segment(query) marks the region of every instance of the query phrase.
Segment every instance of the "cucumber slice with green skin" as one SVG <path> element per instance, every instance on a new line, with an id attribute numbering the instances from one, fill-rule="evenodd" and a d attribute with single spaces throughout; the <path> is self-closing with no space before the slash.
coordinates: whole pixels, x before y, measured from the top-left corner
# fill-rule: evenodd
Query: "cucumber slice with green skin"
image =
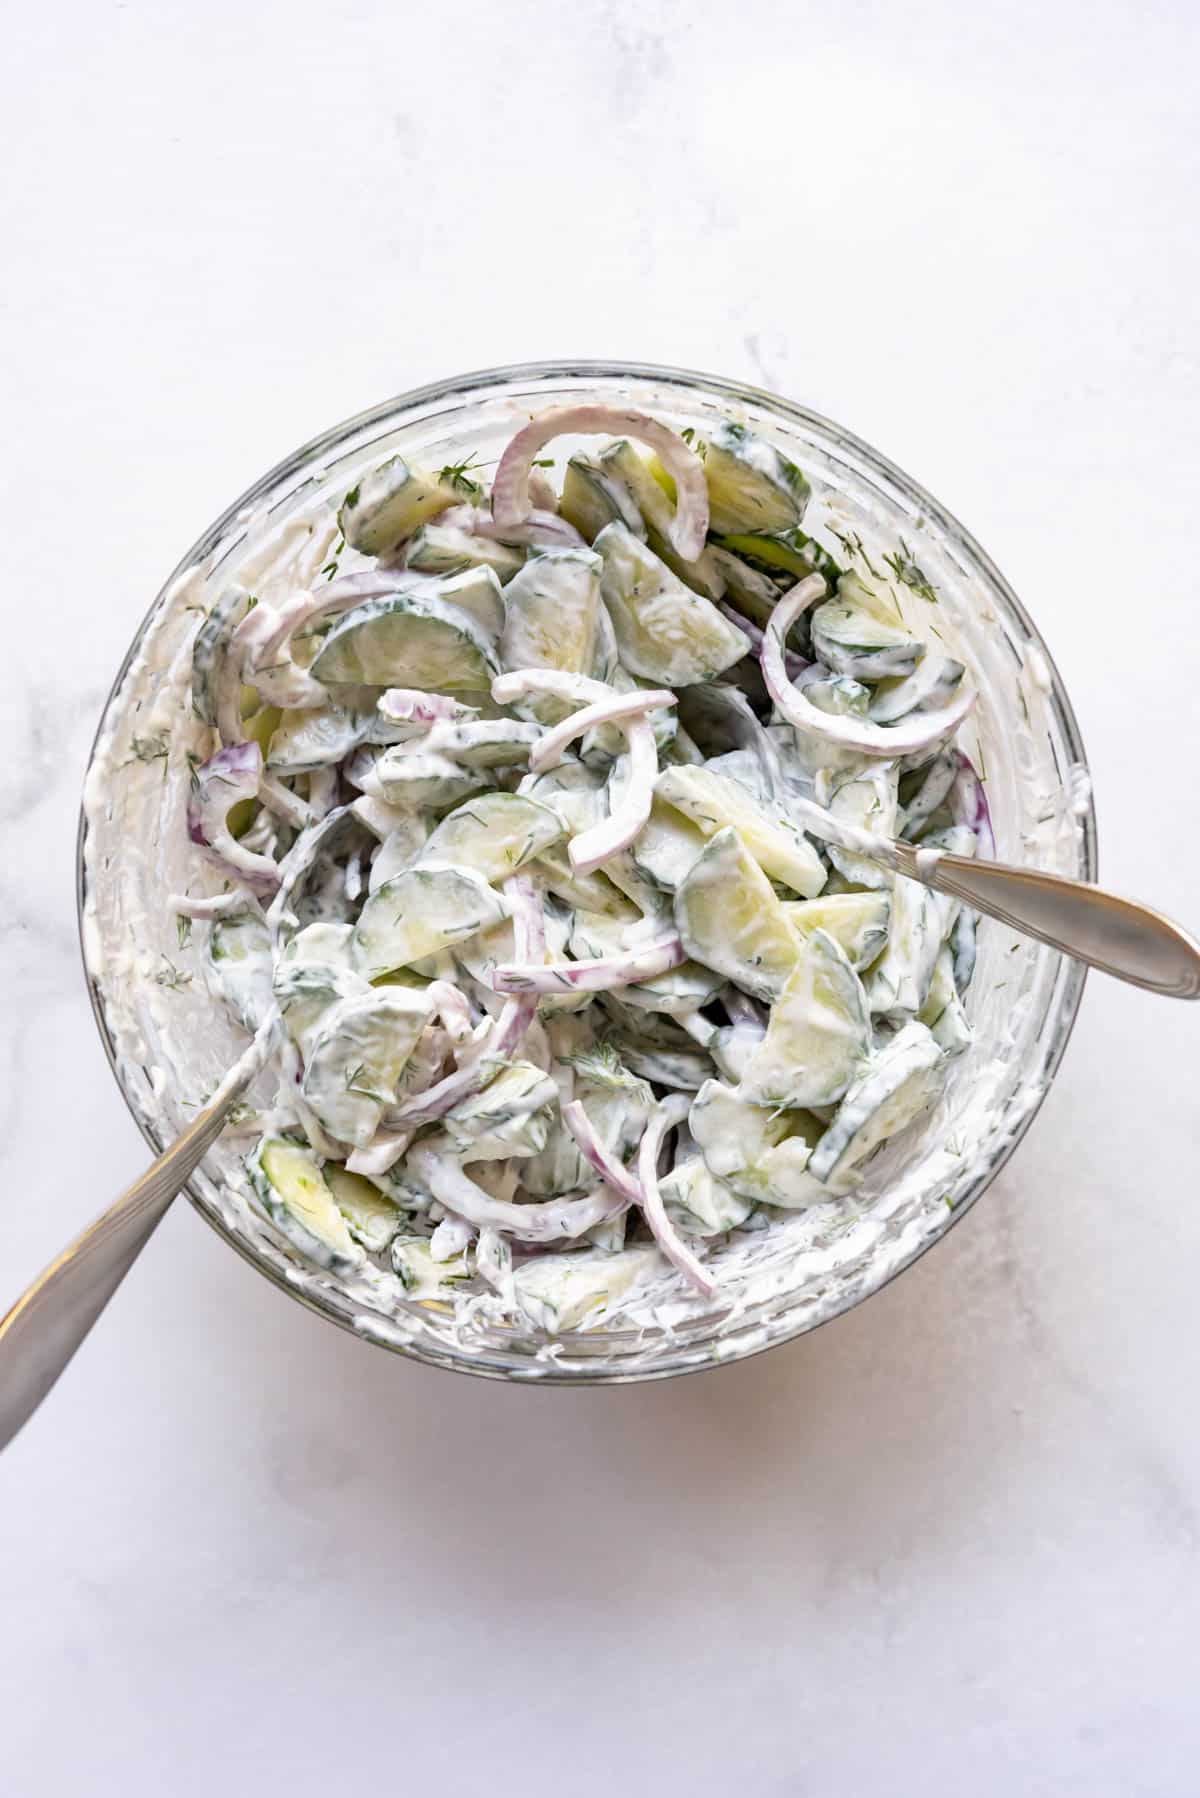
<path id="1" fill-rule="evenodd" d="M 424 574 L 451 575 L 482 567 L 490 568 L 502 585 L 510 580 L 524 564 L 526 557 L 521 549 L 473 534 L 458 526 L 433 523 L 421 526 L 409 543 L 405 556 L 405 567 Z"/>
<path id="2" fill-rule="evenodd" d="M 372 1182 L 333 1163 L 326 1165 L 324 1174 L 335 1202 L 345 1221 L 351 1237 L 363 1248 L 373 1254 L 384 1252 L 397 1234 L 402 1220 L 402 1215 L 395 1203 Z"/>
<path id="3" fill-rule="evenodd" d="M 532 871 L 540 875 L 550 891 L 572 909 L 598 913 L 626 922 L 636 922 L 636 913 L 622 893 L 600 872 L 578 873 L 571 867 L 565 845 L 555 844 L 538 856 L 531 865 Z"/>
<path id="4" fill-rule="evenodd" d="M 622 999 L 629 1009 L 664 1013 L 667 1017 L 690 1017 L 717 997 L 725 983 L 724 976 L 690 959 L 672 970 L 621 990 Z"/>
<path id="5" fill-rule="evenodd" d="M 431 518 L 460 502 L 461 497 L 449 483 L 444 483 L 395 456 L 361 478 L 357 485 L 347 493 L 338 514 L 338 525 L 348 545 L 369 557 L 387 556 Z"/>
<path id="6" fill-rule="evenodd" d="M 546 1148 L 558 1098 L 556 1082 L 540 1069 L 527 1061 L 518 1061 L 505 1068 L 479 1092 L 453 1108 L 442 1121 L 442 1128 L 462 1163 L 534 1156 Z"/>
<path id="7" fill-rule="evenodd" d="M 866 987 L 869 1005 L 874 1014 L 900 1019 L 914 1017 L 924 1006 L 944 933 L 944 918 L 938 902 L 940 896 L 905 876 L 897 875 L 894 880 L 888 941 L 885 950 L 868 977 Z"/>
<path id="8" fill-rule="evenodd" d="M 974 974 L 977 957 L 977 915 L 970 909 L 962 906 L 955 920 L 950 937 L 950 946 L 953 958 L 953 968 L 955 984 L 960 994 L 964 993 L 970 985 Z"/>
<path id="9" fill-rule="evenodd" d="M 595 547 L 604 560 L 600 591 L 614 628 L 622 662 L 627 671 L 653 682 L 678 688 L 714 678 L 749 654 L 750 642 L 712 603 L 690 588 L 624 526 L 613 523 L 597 536 Z"/>
<path id="10" fill-rule="evenodd" d="M 323 683 L 412 688 L 449 694 L 485 691 L 500 668 L 493 646 L 473 617 L 426 591 L 410 590 L 366 602 L 348 613 L 332 628 L 311 667 L 312 676 Z"/>
<path id="11" fill-rule="evenodd" d="M 417 739 L 428 748 L 418 748 L 416 743 L 399 746 L 404 753 L 429 753 L 444 756 L 469 768 L 489 769 L 526 763 L 531 751 L 544 734 L 539 726 L 509 718 L 500 718 L 459 724 L 442 724 L 434 727 L 425 739 Z"/>
<path id="12" fill-rule="evenodd" d="M 679 884 L 674 897 L 674 917 L 688 956 L 723 974 L 743 990 L 771 1002 L 779 996 L 795 964 L 801 943 L 770 883 L 733 828 L 725 828 L 712 837 Z"/>
<path id="13" fill-rule="evenodd" d="M 331 703 L 321 708 L 284 713 L 271 735 L 269 750 L 265 750 L 268 769 L 283 775 L 295 775 L 338 764 L 368 739 L 374 723 L 375 713 Z"/>
<path id="14" fill-rule="evenodd" d="M 854 1080 L 871 1048 L 871 1019 L 861 981 L 838 944 L 822 930 L 814 930 L 801 944 L 799 958 L 771 1013 L 766 1035 L 751 1057 L 741 1085 L 741 1097 L 752 1103 L 778 1108 L 805 1108 L 836 1103 Z"/>
<path id="15" fill-rule="evenodd" d="M 363 907 L 354 934 L 354 955 L 359 970 L 368 981 L 402 967 L 407 967 L 504 921 L 509 915 L 507 904 L 478 873 L 462 867 L 411 868 L 371 893 Z"/>
<path id="16" fill-rule="evenodd" d="M 772 533 L 787 530 L 800 524 L 811 495 L 811 487 L 801 470 L 770 443 L 734 421 L 725 421 L 710 437 L 697 436 L 696 447 L 703 460 L 710 505 L 710 532 L 719 537 L 734 533 Z"/>
<path id="17" fill-rule="evenodd" d="M 400 986 L 388 986 L 343 998 L 327 1011 L 311 1039 L 302 1084 L 303 1096 L 321 1125 L 338 1141 L 365 1148 L 378 1129 L 385 1105 L 395 1102 L 396 1083 L 431 1014 L 427 996 Z"/>
<path id="18" fill-rule="evenodd" d="M 707 838 L 732 825 L 765 873 L 808 899 L 816 896 L 825 885 L 826 870 L 814 846 L 781 815 L 774 819 L 755 805 L 741 786 L 701 766 L 674 766 L 663 770 L 656 783 L 656 796 L 686 815 Z"/>
<path id="19" fill-rule="evenodd" d="M 641 512 L 627 486 L 616 472 L 594 456 L 579 454 L 568 460 L 558 512 L 590 543 L 611 522 L 622 522 L 634 535 L 644 539 L 647 530 Z"/>
<path id="20" fill-rule="evenodd" d="M 739 1093 L 713 1079 L 700 1089 L 690 1111 L 689 1126 L 711 1174 L 750 1204 L 764 1202 L 792 1209 L 819 1202 L 829 1196 L 806 1171 L 811 1149 L 821 1134 L 822 1125 L 806 1111 L 771 1112 L 743 1100 Z"/>
<path id="21" fill-rule="evenodd" d="M 719 573 L 724 584 L 725 594 L 748 619 L 761 624 L 768 615 L 780 596 L 781 589 L 771 577 L 730 551 L 712 543 L 707 553 L 712 565 Z"/>
<path id="22" fill-rule="evenodd" d="M 506 612 L 505 599 L 496 570 L 482 565 L 442 579 L 433 592 L 439 602 L 466 613 L 478 625 L 489 645 L 496 645 L 504 627 Z"/>
<path id="23" fill-rule="evenodd" d="M 391 1266 L 409 1298 L 416 1302 L 451 1305 L 457 1289 L 473 1276 L 465 1254 L 442 1261 L 434 1260 L 429 1238 L 422 1237 L 398 1237 L 391 1244 Z"/>
<path id="24" fill-rule="evenodd" d="M 600 601 L 601 561 L 589 550 L 569 549 L 544 552 L 530 559 L 505 589 L 506 617 L 499 644 L 500 662 L 505 671 L 534 668 L 573 673 L 584 673 L 592 663 Z M 557 723 L 574 709 L 569 702 L 544 693 L 521 700 L 515 709 L 543 723 Z"/>
<path id="25" fill-rule="evenodd" d="M 419 853 L 418 866 L 449 865 L 473 870 L 490 883 L 501 882 L 562 838 L 565 831 L 560 817 L 550 808 L 522 795 L 503 792 L 487 792 L 457 808 L 440 822 Z"/>
<path id="26" fill-rule="evenodd" d="M 908 629 L 893 590 L 885 581 L 868 582 L 854 572 L 841 578 L 836 595 L 819 605 L 811 614 L 811 634 L 814 651 L 829 668 L 860 680 L 876 680 L 909 674 L 925 654 L 925 647 Z"/>
<path id="27" fill-rule="evenodd" d="M 818 803 L 825 804 L 833 817 L 858 829 L 889 838 L 895 835 L 898 804 L 898 775 L 894 766 L 877 762 L 848 779 L 833 778 L 838 781 L 831 794 L 826 794 L 830 782 L 824 774 L 818 775 L 816 789 Z M 844 878 L 860 886 L 883 891 L 891 890 L 891 877 L 888 871 L 864 856 L 827 844 L 826 853 Z"/>
<path id="28" fill-rule="evenodd" d="M 405 745 L 398 745 L 367 761 L 356 760 L 347 771 L 348 778 L 367 794 L 409 811 L 422 809 L 439 810 L 459 804 L 473 794 L 487 789 L 491 785 L 485 771 L 469 768 L 445 756 L 431 752 L 409 750 Z"/>
<path id="29" fill-rule="evenodd" d="M 356 1245 L 317 1162 L 308 1150 L 284 1138 L 271 1135 L 262 1139 L 244 1163 L 254 1195 L 277 1227 L 309 1260 L 338 1274 L 349 1271 L 362 1262 L 362 1250 Z"/>
<path id="30" fill-rule="evenodd" d="M 744 1223 L 754 1208 L 755 1201 L 738 1194 L 729 1186 L 714 1177 L 701 1155 L 677 1164 L 660 1182 L 660 1192 L 669 1220 L 682 1235 L 704 1238 L 726 1233 Z"/>
<path id="31" fill-rule="evenodd" d="M 910 674 L 879 682 L 871 701 L 868 714 L 872 721 L 882 724 L 892 723 L 914 712 L 944 707 L 955 694 L 965 675 L 965 666 L 952 658 L 927 652 Z"/>
<path id="32" fill-rule="evenodd" d="M 326 1013 L 339 1001 L 371 990 L 354 967 L 353 958 L 353 928 L 350 924 L 317 921 L 297 932 L 285 946 L 274 968 L 274 994 L 288 1035 L 305 1057 Z"/>
<path id="33" fill-rule="evenodd" d="M 908 795 L 903 801 L 903 824 L 900 834 L 907 840 L 917 839 L 947 800 L 957 774 L 959 765 L 954 750 L 942 749 L 919 772 L 902 779 L 901 793 Z"/>
<path id="34" fill-rule="evenodd" d="M 414 812 L 394 825 L 377 849 L 371 864 L 367 890 L 372 893 L 410 867 L 418 860 L 429 836 L 429 826 L 424 816 Z"/>
<path id="35" fill-rule="evenodd" d="M 219 596 L 198 629 L 192 649 L 192 707 L 197 716 L 208 725 L 217 725 L 229 644 L 235 629 L 250 608 L 251 595 L 242 587 L 232 587 Z"/>
<path id="36" fill-rule="evenodd" d="M 861 892 L 827 893 L 814 900 L 784 903 L 784 911 L 793 927 L 806 936 L 816 929 L 825 930 L 841 948 L 856 971 L 860 972 L 871 964 L 885 948 L 888 934 L 892 895 L 889 890 Z"/>
<path id="37" fill-rule="evenodd" d="M 953 957 L 949 946 L 943 946 L 938 955 L 927 998 L 918 1020 L 927 1027 L 946 1056 L 952 1058 L 965 1051 L 973 1041 L 973 1035 L 955 983 Z"/>
<path id="38" fill-rule="evenodd" d="M 209 982 L 247 1030 L 255 1032 L 268 1016 L 273 1003 L 272 980 L 272 948 L 269 930 L 262 919 L 251 913 L 214 922 L 209 939 Z"/>
<path id="39" fill-rule="evenodd" d="M 835 1115 L 812 1152 L 808 1170 L 832 1192 L 851 1190 L 859 1181 L 864 1163 L 883 1142 L 907 1126 L 929 1105 L 941 1083 L 945 1067 L 943 1053 L 925 1026 L 912 1020 L 882 1049 L 877 1052 L 846 1093 Z"/>
<path id="40" fill-rule="evenodd" d="M 520 1310 L 532 1327 L 553 1334 L 597 1323 L 643 1279 L 663 1271 L 663 1263 L 656 1248 L 632 1248 L 613 1255 L 597 1249 L 567 1254 L 544 1254 L 531 1259 L 515 1270 L 513 1278 L 514 1294 Z"/>
<path id="41" fill-rule="evenodd" d="M 707 546 L 694 561 L 681 558 L 673 547 L 672 533 L 675 522 L 675 506 L 653 474 L 649 461 L 627 440 L 620 440 L 606 447 L 600 458 L 601 466 L 625 487 L 634 507 L 644 522 L 644 532 L 635 530 L 633 534 L 639 537 L 644 535 L 650 549 L 688 586 L 711 600 L 723 598 L 726 582 L 720 568 Z"/>
<path id="42" fill-rule="evenodd" d="M 556 767 L 524 777 L 518 789 L 518 794 L 554 811 L 560 818 L 564 831 L 572 836 L 590 829 L 604 814 L 608 771 L 568 756 Z"/>
<path id="43" fill-rule="evenodd" d="M 658 1048 L 638 1038 L 615 1034 L 610 1040 L 616 1052 L 629 1070 L 647 1081 L 679 1091 L 697 1091 L 713 1073 L 714 1064 L 709 1056 L 696 1050 Z"/>
<path id="44" fill-rule="evenodd" d="M 704 849 L 707 840 L 703 832 L 681 812 L 656 797 L 652 806 L 650 818 L 631 847 L 631 857 L 640 874 L 653 885 L 665 892 L 674 892 Z"/>
<path id="45" fill-rule="evenodd" d="M 814 539 L 797 527 L 774 533 L 756 532 L 737 532 L 716 537 L 716 541 L 724 551 L 731 553 L 753 568 L 760 570 L 790 586 L 814 573 L 822 574 L 832 591 L 845 572 L 830 553 Z"/>

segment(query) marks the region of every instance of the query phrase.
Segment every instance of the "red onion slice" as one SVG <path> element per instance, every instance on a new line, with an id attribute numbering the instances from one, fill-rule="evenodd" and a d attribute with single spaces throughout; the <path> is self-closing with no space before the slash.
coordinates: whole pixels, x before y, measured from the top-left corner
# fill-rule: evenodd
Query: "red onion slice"
<path id="1" fill-rule="evenodd" d="M 531 771 L 539 772 L 559 765 L 569 744 L 594 728 L 609 723 L 619 723 L 644 717 L 649 711 L 677 705 L 676 694 L 666 690 L 643 690 L 624 694 L 613 693 L 612 697 L 585 707 L 546 733 L 531 751 L 529 761 Z"/>
<path id="2" fill-rule="evenodd" d="M 491 982 L 495 990 L 515 994 L 544 994 L 562 992 L 604 992 L 638 984 L 679 966 L 687 959 L 680 936 L 673 934 L 645 947 L 632 950 L 618 956 L 549 965 L 526 963 L 501 964 L 492 971 Z"/>
<path id="3" fill-rule="evenodd" d="M 476 536 L 517 546 L 541 548 L 588 548 L 586 540 L 569 522 L 554 511 L 531 508 L 521 521 L 503 526 L 487 509 L 467 506 L 453 508 L 440 517 L 439 524 L 456 527 Z"/>
<path id="4" fill-rule="evenodd" d="M 532 461 L 546 444 L 561 435 L 606 435 L 632 437 L 654 449 L 676 486 L 676 511 L 669 535 L 677 554 L 686 561 L 695 561 L 703 549 L 709 525 L 709 502 L 702 461 L 679 435 L 651 417 L 636 410 L 595 405 L 550 407 L 514 435 L 500 458 L 492 484 L 492 511 L 498 527 L 517 527 L 529 518 L 532 506 L 529 483 Z"/>
<path id="5" fill-rule="evenodd" d="M 577 1236 L 626 1208 L 625 1200 L 605 1186 L 582 1199 L 560 1198 L 525 1204 L 496 1200 L 466 1175 L 441 1137 L 412 1148 L 406 1162 L 415 1176 L 447 1211 L 479 1228 L 491 1228 L 519 1241 L 538 1243 Z"/>
<path id="6" fill-rule="evenodd" d="M 658 1184 L 658 1159 L 662 1143 L 667 1133 L 686 1121 L 691 1107 L 691 1095 L 681 1094 L 662 1100 L 647 1126 L 639 1146 L 637 1167 L 642 1196 L 642 1208 L 652 1233 L 664 1255 L 704 1297 L 712 1297 L 716 1289 L 715 1283 L 694 1254 L 682 1241 L 667 1215 Z"/>
<path id="7" fill-rule="evenodd" d="M 968 714 L 978 697 L 974 689 L 959 694 L 943 709 L 916 714 L 893 726 L 874 725 L 863 719 L 828 714 L 813 706 L 788 678 L 783 655 L 786 634 L 799 615 L 825 593 L 826 583 L 821 575 L 812 575 L 799 582 L 775 607 L 764 632 L 760 658 L 765 685 L 777 709 L 798 730 L 859 752 L 895 758 L 928 748 L 957 728 Z"/>
<path id="8" fill-rule="evenodd" d="M 568 856 L 573 870 L 580 875 L 593 872 L 635 840 L 650 817 L 658 768 L 658 753 L 652 725 L 643 717 L 632 720 L 624 727 L 629 753 L 628 777 L 619 804 L 606 818 L 568 841 Z"/>
<path id="9" fill-rule="evenodd" d="M 996 860 L 996 846 L 984 784 L 970 760 L 960 751 L 955 750 L 958 770 L 951 788 L 950 803 L 955 823 L 967 826 L 976 833 L 980 855 L 989 860 Z"/>
<path id="10" fill-rule="evenodd" d="M 256 742 L 244 742 L 223 747 L 197 770 L 186 812 L 190 840 L 207 851 L 209 857 L 259 892 L 272 892 L 279 886 L 281 877 L 278 865 L 269 857 L 246 849 L 230 832 L 227 821 L 229 811 L 241 800 L 258 798 L 262 771 L 262 751 Z"/>

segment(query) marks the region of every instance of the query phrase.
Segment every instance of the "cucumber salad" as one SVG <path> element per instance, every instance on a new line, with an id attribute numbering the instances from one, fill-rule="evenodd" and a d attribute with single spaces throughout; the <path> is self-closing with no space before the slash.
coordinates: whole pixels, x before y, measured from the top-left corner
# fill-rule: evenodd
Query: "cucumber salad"
<path id="1" fill-rule="evenodd" d="M 194 758 L 186 820 L 198 879 L 169 902 L 203 947 L 207 984 L 272 1052 L 278 1099 L 240 1118 L 252 1194 L 307 1261 L 340 1274 L 371 1262 L 420 1303 L 449 1308 L 485 1293 L 509 1320 L 556 1332 L 597 1322 L 644 1278 L 673 1268 L 677 1292 L 720 1302 L 720 1252 L 732 1233 L 769 1229 L 790 1211 L 853 1198 L 876 1151 L 929 1107 L 971 1036 L 964 1003 L 975 961 L 975 915 L 861 852 L 865 833 L 959 854 L 995 853 L 982 781 L 955 741 L 976 691 L 927 623 L 936 596 L 904 543 L 877 560 L 850 534 L 824 543 L 804 529 L 810 482 L 776 447 L 730 419 L 681 435 L 634 409 L 567 405 L 518 429 L 494 467 L 425 469 L 392 455 L 343 496 L 335 555 L 309 586 L 267 599 L 234 585 L 198 619 L 190 650 L 191 703 L 211 752 Z"/>

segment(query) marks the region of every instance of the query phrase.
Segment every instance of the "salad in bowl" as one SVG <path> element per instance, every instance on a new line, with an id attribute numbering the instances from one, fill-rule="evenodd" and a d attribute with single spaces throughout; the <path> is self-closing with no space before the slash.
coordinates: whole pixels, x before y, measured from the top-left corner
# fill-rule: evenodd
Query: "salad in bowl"
<path id="1" fill-rule="evenodd" d="M 526 1367 L 558 1369 L 613 1336 L 654 1366 L 665 1333 L 687 1366 L 757 1345 L 758 1311 L 810 1277 L 834 1285 L 894 1220 L 907 1158 L 924 1158 L 923 1203 L 907 1249 L 944 1227 L 954 1166 L 946 1128 L 957 1071 L 977 1050 L 975 914 L 868 857 L 805 832 L 814 802 L 846 829 L 961 854 L 997 854 L 979 729 L 984 685 L 922 544 L 851 514 L 815 467 L 735 404 L 688 424 L 635 396 L 593 393 L 524 407 L 473 452 L 440 463 L 392 445 L 358 454 L 350 482 L 320 467 L 279 520 L 243 509 L 254 551 L 189 565 L 159 620 L 165 642 L 127 668 L 89 776 L 86 947 L 109 1035 L 162 1103 L 186 1045 L 222 1007 L 225 1051 L 256 1036 L 269 1060 L 221 1145 L 221 1207 L 233 1234 L 268 1240 L 294 1291 L 338 1294 L 346 1320 L 369 1336 L 460 1364 L 517 1351 Z M 158 886 L 143 873 L 139 896 L 170 923 L 176 952 L 113 960 L 132 916 L 98 897 L 103 839 L 114 832 L 113 769 L 157 794 Z M 1064 854 L 1078 853 L 1087 803 L 1076 791 L 1051 820 Z M 1020 670 L 1031 743 L 1030 692 L 1045 701 L 1053 680 L 1036 644 Z M 1025 1002 L 1056 958 L 1025 944 Z M 928 1204 L 931 1153 L 948 1188 L 941 1214 Z M 141 995 L 114 1029 L 115 987 Z"/>

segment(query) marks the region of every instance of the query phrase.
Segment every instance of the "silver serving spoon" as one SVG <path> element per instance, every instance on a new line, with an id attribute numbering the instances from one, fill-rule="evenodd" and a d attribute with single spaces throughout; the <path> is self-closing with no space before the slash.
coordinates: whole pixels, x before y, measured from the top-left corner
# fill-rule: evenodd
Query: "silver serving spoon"
<path id="1" fill-rule="evenodd" d="M 1078 960 L 1152 992 L 1191 1000 L 1200 997 L 1200 942 L 1155 910 L 1086 884 L 1047 873 L 920 848 L 905 842 L 878 838 L 845 825 L 811 802 L 792 800 L 798 819 L 814 834 L 944 893 Z M 223 1129 L 232 1108 L 266 1058 L 272 1037 L 268 1024 L 184 1135 L 44 1271 L 0 1322 L 0 1448 L 4 1447 L 45 1397 L 100 1314 L 174 1198 Z"/>

